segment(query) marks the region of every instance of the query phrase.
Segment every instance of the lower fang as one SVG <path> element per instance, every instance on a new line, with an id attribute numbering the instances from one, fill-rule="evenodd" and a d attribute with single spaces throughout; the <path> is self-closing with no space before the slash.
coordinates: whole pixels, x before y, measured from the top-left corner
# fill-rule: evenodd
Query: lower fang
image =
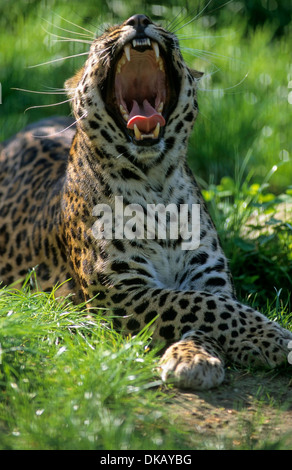
<path id="1" fill-rule="evenodd" d="M 141 140 L 141 133 L 136 124 L 134 124 L 134 130 L 135 136 L 137 140 Z"/>
<path id="2" fill-rule="evenodd" d="M 160 131 L 160 123 L 157 123 L 155 130 L 151 133 L 147 134 L 142 134 L 137 125 L 135 123 L 134 126 L 134 132 L 136 140 L 153 139 L 158 139 Z"/>
<path id="3" fill-rule="evenodd" d="M 154 138 L 157 139 L 159 135 L 160 129 L 160 123 L 158 122 L 155 129 L 153 133 Z"/>

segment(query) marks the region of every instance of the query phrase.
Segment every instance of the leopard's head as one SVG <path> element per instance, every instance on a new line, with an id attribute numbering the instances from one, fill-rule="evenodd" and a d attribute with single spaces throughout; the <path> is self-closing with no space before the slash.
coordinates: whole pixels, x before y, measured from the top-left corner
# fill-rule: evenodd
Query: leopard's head
<path id="1" fill-rule="evenodd" d="M 176 36 L 155 24 L 146 15 L 134 15 L 122 24 L 110 28 L 93 42 L 85 65 L 74 77 L 66 82 L 68 93 L 72 100 L 74 113 L 79 125 L 89 136 L 91 140 L 98 139 L 99 145 L 104 141 L 108 149 L 112 145 L 124 148 L 132 155 L 136 155 L 140 158 L 156 155 L 166 150 L 175 139 L 179 142 L 186 142 L 197 113 L 196 92 L 196 83 L 201 74 L 188 68 L 182 57 Z"/>

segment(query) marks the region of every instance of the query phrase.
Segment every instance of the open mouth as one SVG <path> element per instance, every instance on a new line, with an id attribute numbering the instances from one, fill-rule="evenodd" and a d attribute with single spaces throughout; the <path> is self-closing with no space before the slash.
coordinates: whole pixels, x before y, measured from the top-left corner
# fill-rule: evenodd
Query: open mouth
<path id="1" fill-rule="evenodd" d="M 156 143 L 162 134 L 169 114 L 176 102 L 176 89 L 173 84 L 174 72 L 161 53 L 158 43 L 146 38 L 133 40 L 125 45 L 122 52 L 117 61 L 108 82 L 108 98 L 107 103 L 109 110 L 129 137 L 137 144 L 150 145 Z"/>

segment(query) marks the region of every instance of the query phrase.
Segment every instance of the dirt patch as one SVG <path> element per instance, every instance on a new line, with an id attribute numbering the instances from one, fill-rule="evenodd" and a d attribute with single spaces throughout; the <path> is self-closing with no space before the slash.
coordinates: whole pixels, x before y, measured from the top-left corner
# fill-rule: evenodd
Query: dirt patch
<path id="1" fill-rule="evenodd" d="M 184 429 L 189 434 L 194 446 L 202 447 L 202 439 L 206 448 L 283 448 L 287 449 L 292 448 L 292 379 L 291 374 L 267 373 L 261 372 L 253 373 L 229 370 L 225 381 L 220 388 L 205 392 L 175 391 L 170 405 L 170 409 L 176 424 Z"/>

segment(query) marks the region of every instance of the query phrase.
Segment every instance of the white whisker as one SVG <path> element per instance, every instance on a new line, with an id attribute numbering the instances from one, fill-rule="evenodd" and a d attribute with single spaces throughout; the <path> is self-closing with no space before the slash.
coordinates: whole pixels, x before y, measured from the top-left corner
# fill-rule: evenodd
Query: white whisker
<path id="1" fill-rule="evenodd" d="M 25 92 L 39 94 L 46 94 L 50 95 L 61 94 L 66 94 L 66 92 L 64 91 L 53 91 L 49 92 L 41 91 L 31 90 L 19 88 L 14 88 L 13 86 L 12 90 L 15 90 Z"/>
<path id="2" fill-rule="evenodd" d="M 191 53 L 192 56 L 197 58 L 203 61 L 209 63 L 207 64 L 215 65 L 212 61 L 203 56 L 203 54 L 199 54 L 194 52 L 195 51 L 189 52 L 191 51 L 185 51 Z"/>
<path id="3" fill-rule="evenodd" d="M 61 40 L 71 41 L 74 42 L 78 42 L 86 44 L 92 44 L 92 39 L 91 41 L 83 39 L 70 38 L 58 35 L 54 33 L 52 33 L 42 26 L 42 28 L 45 32 L 51 36 L 58 38 L 59 39 L 54 41 L 58 42 L 56 41 L 61 42 Z"/>
<path id="4" fill-rule="evenodd" d="M 72 127 L 78 122 L 82 119 L 87 116 L 87 112 L 85 112 L 81 117 L 77 119 L 72 123 L 68 126 L 62 130 L 58 132 L 49 135 L 34 135 L 34 137 L 38 138 L 47 137 L 51 137 L 59 135 L 66 131 Z"/>
<path id="5" fill-rule="evenodd" d="M 50 61 L 44 62 L 42 63 L 29 66 L 26 68 L 34 68 L 45 65 L 53 63 L 64 60 L 76 57 L 85 56 L 83 55 L 88 55 L 88 50 L 87 52 L 79 53 L 80 54 L 75 54 L 68 56 L 55 59 L 54 59 Z"/>
<path id="6" fill-rule="evenodd" d="M 220 9 L 233 2 L 235 0 L 228 0 L 227 2 L 222 5 L 220 5 L 216 8 L 215 8 L 208 13 L 211 14 L 219 9 Z"/>
<path id="7" fill-rule="evenodd" d="M 221 69 L 213 64 L 212 65 L 214 66 L 214 70 L 209 72 L 210 73 L 204 73 L 204 75 L 201 80 L 200 83 L 203 80 L 205 80 L 211 77 L 220 71 L 221 71 Z M 198 85 L 198 89 L 201 89 L 203 88 L 200 88 Z"/>
<path id="8" fill-rule="evenodd" d="M 74 23 L 65 18 L 64 18 L 61 16 L 57 14 L 56 15 L 56 16 L 68 23 L 84 31 L 85 31 L 91 35 L 96 36 L 94 35 L 96 34 L 91 31 L 85 28 L 80 26 L 80 25 Z"/>
<path id="9" fill-rule="evenodd" d="M 116 157 L 117 159 L 123 156 L 126 152 L 124 152 L 120 154 Z"/>
<path id="10" fill-rule="evenodd" d="M 197 10 L 198 12 L 198 7 L 196 7 L 192 9 L 188 12 L 188 11 L 187 7 L 182 7 L 182 8 L 178 14 L 175 18 L 177 18 L 173 25 L 172 26 L 172 32 L 175 32 L 182 23 L 186 23 L 184 25 L 189 24 L 185 22 L 187 22 L 189 18 L 192 18 L 191 22 L 192 21 L 194 20 L 193 15 Z M 183 16 L 183 12 L 185 9 L 186 14 L 184 15 Z M 181 18 L 178 17 L 181 16 Z M 182 28 L 184 27 L 183 25 Z"/>
<path id="11" fill-rule="evenodd" d="M 103 49 L 103 50 L 98 51 L 100 58 L 100 59 L 104 61 L 107 57 L 111 55 L 112 51 L 112 46 L 108 46 L 108 47 Z"/>
<path id="12" fill-rule="evenodd" d="M 179 40 L 179 41 L 183 41 L 191 39 L 212 39 L 223 38 L 230 37 L 231 35 L 231 33 L 229 33 L 225 35 L 221 35 L 199 36 L 177 36 Z M 232 33 L 233 36 L 236 33 Z"/>
<path id="13" fill-rule="evenodd" d="M 184 7 L 182 7 L 180 11 L 177 14 L 171 21 L 167 23 L 166 28 L 167 30 L 171 31 L 171 26 L 175 27 L 179 25 L 182 21 L 182 19 L 181 18 L 177 24 L 176 25 L 177 18 L 179 18 L 182 13 L 184 9 Z"/>
<path id="14" fill-rule="evenodd" d="M 52 41 L 57 42 L 78 42 L 83 44 L 87 44 L 91 45 L 92 43 L 92 41 L 86 40 L 77 39 L 69 38 L 64 38 L 62 39 L 56 39 Z"/>
<path id="15" fill-rule="evenodd" d="M 73 98 L 72 98 L 65 100 L 61 102 L 50 104 L 44 105 L 40 105 L 32 106 L 26 109 L 24 112 L 26 112 L 31 109 L 42 108 L 47 107 L 51 107 L 64 104 L 69 102 L 72 101 Z"/>
<path id="16" fill-rule="evenodd" d="M 47 88 L 49 90 L 55 91 L 58 92 L 65 92 L 66 94 L 66 89 L 64 88 L 59 88 L 47 86 L 44 87 Z"/>
<path id="17" fill-rule="evenodd" d="M 43 18 L 42 20 L 49 24 L 51 26 L 57 29 L 70 33 L 74 35 L 84 36 L 86 38 L 90 39 L 94 39 L 96 34 L 92 33 L 89 35 L 90 34 L 80 33 L 82 32 L 73 31 L 63 28 L 54 24 Z"/>
<path id="18" fill-rule="evenodd" d="M 239 86 L 245 81 L 248 76 L 248 73 L 246 73 L 244 77 L 236 84 L 232 86 L 225 88 L 207 89 L 199 87 L 197 88 L 201 91 L 215 92 L 222 91 L 226 92 L 227 91 L 235 88 Z"/>
<path id="19" fill-rule="evenodd" d="M 203 13 L 207 8 L 213 0 L 209 0 L 208 2 L 202 10 L 194 17 L 182 26 L 174 30 L 173 33 L 175 33 L 191 23 L 201 16 Z"/>
<path id="20" fill-rule="evenodd" d="M 239 61 L 239 59 L 238 58 L 234 58 L 229 56 L 225 56 L 221 54 L 205 50 L 192 48 L 185 47 L 181 47 L 181 50 L 186 52 L 196 57 L 202 58 L 204 55 L 210 58 L 219 59 L 225 60 L 224 59 Z"/>

